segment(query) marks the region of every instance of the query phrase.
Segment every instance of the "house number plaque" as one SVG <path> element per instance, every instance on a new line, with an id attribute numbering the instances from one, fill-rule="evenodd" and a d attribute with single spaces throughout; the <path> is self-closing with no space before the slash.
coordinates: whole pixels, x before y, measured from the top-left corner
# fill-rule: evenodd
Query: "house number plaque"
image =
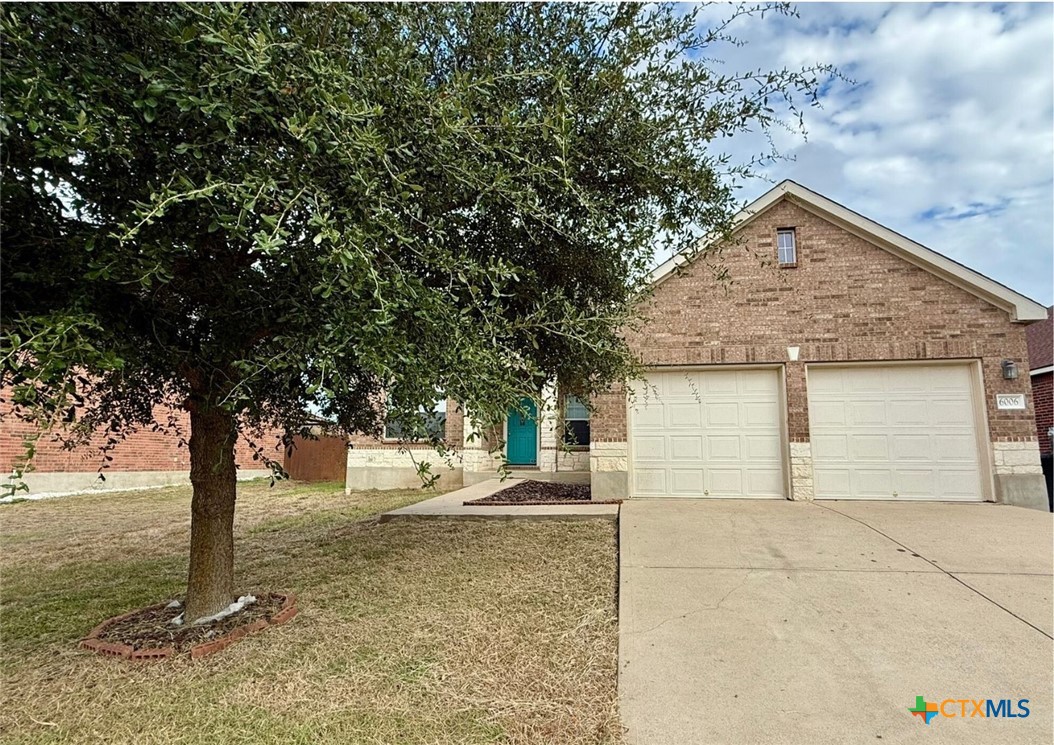
<path id="1" fill-rule="evenodd" d="M 996 401 L 997 409 L 1002 410 L 1022 410 L 1026 409 L 1026 399 L 1025 394 L 996 394 Z"/>

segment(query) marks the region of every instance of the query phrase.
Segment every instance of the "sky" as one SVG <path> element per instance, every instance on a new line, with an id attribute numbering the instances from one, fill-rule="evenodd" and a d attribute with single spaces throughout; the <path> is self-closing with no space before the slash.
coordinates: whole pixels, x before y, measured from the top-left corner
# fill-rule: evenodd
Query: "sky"
<path id="1" fill-rule="evenodd" d="M 820 108 L 809 108 L 805 115 L 806 135 L 775 130 L 777 150 L 795 159 L 764 168 L 764 175 L 773 182 L 790 178 L 1043 304 L 1054 302 L 1054 6 L 1047 4 L 869 4 L 802 3 L 796 6 L 798 18 L 771 16 L 738 22 L 731 31 L 747 45 L 711 50 L 727 69 L 799 67 L 819 63 L 833 63 L 851 81 L 825 80 Z M 726 151 L 739 157 L 764 144 L 746 136 L 726 143 Z M 740 198 L 752 201 L 773 185 L 759 179 L 743 187 Z M 728 12 L 719 5 L 705 12 L 710 19 Z"/>

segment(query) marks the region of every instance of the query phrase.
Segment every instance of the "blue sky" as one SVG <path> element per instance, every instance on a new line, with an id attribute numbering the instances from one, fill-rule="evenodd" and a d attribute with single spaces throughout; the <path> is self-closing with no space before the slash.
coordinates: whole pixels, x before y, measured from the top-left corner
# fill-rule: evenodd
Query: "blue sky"
<path id="1" fill-rule="evenodd" d="M 835 80 L 826 85 L 822 108 L 806 112 L 807 141 L 798 133 L 775 131 L 778 150 L 796 158 L 767 168 L 764 174 L 775 182 L 789 177 L 1048 306 L 1054 299 L 1054 7 L 1049 4 L 852 4 L 814 3 L 797 5 L 798 18 L 747 19 L 731 29 L 747 46 L 736 48 L 726 46 L 712 51 L 729 69 L 795 67 L 820 62 L 836 64 L 855 84 Z M 730 153 L 741 156 L 762 145 L 748 136 L 724 144 Z M 742 199 L 759 197 L 771 185 L 760 180 L 743 188 Z M 728 7 L 715 6 L 705 12 L 711 18 L 727 13 Z"/>

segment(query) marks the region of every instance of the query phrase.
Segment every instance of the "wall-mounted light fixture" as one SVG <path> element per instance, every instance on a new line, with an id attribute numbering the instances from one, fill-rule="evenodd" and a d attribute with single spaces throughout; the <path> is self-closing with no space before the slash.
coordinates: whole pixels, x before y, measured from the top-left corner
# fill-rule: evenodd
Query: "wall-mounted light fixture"
<path id="1" fill-rule="evenodd" d="M 1004 379 L 1011 380 L 1018 378 L 1018 369 L 1016 363 L 1010 359 L 1005 359 L 1001 361 L 1002 374 Z"/>
<path id="2" fill-rule="evenodd" d="M 794 362 L 798 361 L 799 357 L 800 348 L 797 346 L 789 346 L 787 350 L 789 361 Z"/>

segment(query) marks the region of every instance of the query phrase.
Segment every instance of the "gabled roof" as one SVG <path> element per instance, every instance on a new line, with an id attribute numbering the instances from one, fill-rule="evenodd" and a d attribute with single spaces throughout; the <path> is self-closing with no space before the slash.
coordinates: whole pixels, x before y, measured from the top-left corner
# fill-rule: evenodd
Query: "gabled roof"
<path id="1" fill-rule="evenodd" d="M 1047 310 L 1046 320 L 1028 326 L 1026 330 L 1029 356 L 1029 367 L 1033 372 L 1054 366 L 1054 306 Z"/>
<path id="2" fill-rule="evenodd" d="M 738 230 L 781 200 L 786 199 L 800 207 L 935 275 L 1008 312 L 1012 320 L 1025 323 L 1047 318 L 1047 309 L 1032 300 L 989 278 L 861 215 L 791 180 L 785 180 L 748 206 L 734 218 L 734 230 Z M 653 284 L 662 282 L 679 267 L 690 260 L 684 253 L 676 255 L 655 269 L 650 277 Z"/>

